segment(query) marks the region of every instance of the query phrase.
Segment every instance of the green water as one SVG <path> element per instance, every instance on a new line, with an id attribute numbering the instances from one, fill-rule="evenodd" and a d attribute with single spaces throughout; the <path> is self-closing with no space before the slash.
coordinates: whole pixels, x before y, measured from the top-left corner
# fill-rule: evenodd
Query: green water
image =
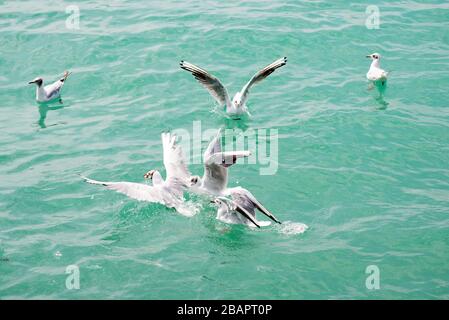
<path id="1" fill-rule="evenodd" d="M 81 13 L 79 30 L 66 29 L 66 1 L 0 1 L 0 298 L 101 299 L 228 298 L 344 299 L 348 298 L 449 299 L 449 116 L 447 103 L 449 99 L 449 5 L 447 1 L 375 1 L 380 10 L 380 29 L 367 29 L 365 8 L 373 2 L 321 1 L 302 2 L 298 1 L 114 1 L 76 1 Z M 259 175 L 260 164 L 232 166 L 230 173 L 229 186 L 245 186 L 285 224 L 256 230 L 241 226 L 230 226 L 216 220 L 214 207 L 206 202 L 198 215 L 188 219 L 158 204 L 141 203 L 102 188 L 83 183 L 78 173 L 102 180 L 143 182 L 142 174 L 153 168 L 163 171 L 160 133 L 165 130 L 185 129 L 192 132 L 193 121 L 201 121 L 202 130 L 235 127 L 245 129 L 278 129 L 278 169 L 275 175 Z M 182 59 L 196 63 L 217 75 L 233 94 L 260 68 L 285 54 L 289 63 L 252 90 L 248 104 L 253 117 L 243 122 L 227 121 L 215 109 L 213 100 L 178 63 Z M 63 89 L 63 105 L 39 106 L 34 101 L 34 88 L 26 84 L 38 75 L 53 81 L 67 69 L 73 72 Z M 376 98 L 376 91 L 368 91 L 365 76 L 370 63 L 364 56 L 375 51 L 382 54 L 382 67 L 391 72 L 383 102 Z M 80 273 L 80 290 L 66 289 L 66 266 L 78 265 Z M 368 290 L 365 284 L 368 265 L 376 265 L 380 272 L 380 290 Z M 296 223 L 305 223 L 310 227 L 305 233 L 289 232 Z M 190 165 L 193 174 L 202 174 L 202 164 Z"/>

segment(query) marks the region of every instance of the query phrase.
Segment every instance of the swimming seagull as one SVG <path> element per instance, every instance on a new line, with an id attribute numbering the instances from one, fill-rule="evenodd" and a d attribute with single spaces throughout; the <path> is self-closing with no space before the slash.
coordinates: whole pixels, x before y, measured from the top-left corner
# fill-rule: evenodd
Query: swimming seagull
<path id="1" fill-rule="evenodd" d="M 243 151 L 235 151 L 223 152 L 221 148 L 221 129 L 219 129 L 215 137 L 209 144 L 203 156 L 204 168 L 204 173 L 202 178 L 198 176 L 191 176 L 190 183 L 192 191 L 202 194 L 207 194 L 216 196 L 220 196 L 227 189 L 228 177 L 228 167 L 236 163 L 237 159 L 250 156 L 251 152 L 245 150 Z"/>
<path id="2" fill-rule="evenodd" d="M 60 92 L 67 78 L 71 73 L 65 70 L 63 77 L 52 84 L 44 87 L 43 83 L 43 79 L 40 77 L 36 78 L 32 81 L 29 82 L 29 84 L 37 84 L 36 93 L 36 100 L 39 102 L 48 102 L 57 98 L 60 98 Z"/>
<path id="3" fill-rule="evenodd" d="M 98 181 L 83 177 L 86 182 L 91 184 L 102 185 L 108 189 L 113 190 L 126 195 L 131 198 L 141 201 L 153 202 L 162 204 L 170 208 L 175 208 L 181 214 L 188 216 L 192 216 L 195 212 L 190 208 L 184 204 L 183 193 L 189 183 L 191 174 L 189 172 L 184 159 L 182 149 L 176 142 L 176 136 L 169 133 L 161 133 L 163 149 L 163 161 L 166 171 L 166 177 L 165 181 L 157 170 L 150 170 L 143 176 L 152 180 L 152 186 L 146 184 L 127 182 L 106 182 Z"/>
<path id="4" fill-rule="evenodd" d="M 236 115 L 248 112 L 246 105 L 246 100 L 247 102 L 249 92 L 253 85 L 257 84 L 267 77 L 277 69 L 283 66 L 287 63 L 287 57 L 283 57 L 275 61 L 258 72 L 253 76 L 247 84 L 243 87 L 241 91 L 236 93 L 231 101 L 226 89 L 218 79 L 205 70 L 186 61 L 181 61 L 180 64 L 181 68 L 191 73 L 209 92 L 220 105 L 226 105 L 226 112 L 230 114 Z"/>
<path id="5" fill-rule="evenodd" d="M 388 74 L 389 73 L 384 70 L 380 68 L 380 54 L 376 53 L 375 53 L 365 56 L 372 59 L 371 65 L 369 70 L 366 75 L 367 79 L 373 82 L 379 82 L 383 85 L 385 85 L 387 78 Z"/>
<path id="6" fill-rule="evenodd" d="M 213 202 L 218 205 L 217 214 L 217 219 L 227 223 L 236 224 L 243 224 L 252 227 L 259 227 L 271 225 L 271 221 L 260 221 L 256 219 L 256 209 L 258 210 L 275 222 L 281 225 L 281 222 L 258 201 L 247 189 L 240 187 L 228 188 L 225 193 L 228 197 L 216 197 Z"/>

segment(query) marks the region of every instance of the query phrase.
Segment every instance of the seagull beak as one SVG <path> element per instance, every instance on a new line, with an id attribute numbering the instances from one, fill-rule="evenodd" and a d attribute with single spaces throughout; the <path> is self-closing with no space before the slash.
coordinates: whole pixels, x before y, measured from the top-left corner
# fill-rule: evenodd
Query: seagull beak
<path id="1" fill-rule="evenodd" d="M 366 55 L 366 58 L 371 58 L 371 55 Z"/>
<path id="2" fill-rule="evenodd" d="M 31 81 L 27 84 L 32 84 L 36 83 L 36 81 Z"/>

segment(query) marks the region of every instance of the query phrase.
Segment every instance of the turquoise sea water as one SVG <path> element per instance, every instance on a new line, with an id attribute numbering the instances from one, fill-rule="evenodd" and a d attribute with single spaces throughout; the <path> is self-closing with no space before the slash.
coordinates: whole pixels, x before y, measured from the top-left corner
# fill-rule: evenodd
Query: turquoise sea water
<path id="1" fill-rule="evenodd" d="M 112 1 L 0 1 L 0 298 L 67 299 L 185 299 L 247 298 L 252 299 L 381 299 L 449 299 L 449 90 L 449 3 L 445 1 L 375 1 L 380 11 L 380 29 L 366 28 L 366 8 L 373 2 L 321 1 Z M 278 129 L 278 169 L 275 175 L 259 175 L 260 164 L 232 166 L 229 185 L 246 187 L 285 224 L 257 230 L 217 222 L 214 207 L 206 202 L 198 215 L 188 219 L 161 205 L 135 202 L 125 196 L 82 182 L 78 173 L 102 180 L 143 182 L 142 174 L 153 168 L 163 171 L 160 133 L 165 130 L 185 129 L 192 132 L 193 121 L 201 121 L 202 130 L 235 127 L 243 129 Z M 182 59 L 198 64 L 218 76 L 233 94 L 260 68 L 285 54 L 289 63 L 252 90 L 248 104 L 253 117 L 239 122 L 227 120 L 216 110 L 212 97 L 178 66 Z M 34 102 L 34 88 L 26 83 L 39 75 L 53 82 L 67 69 L 73 72 L 63 90 L 63 104 L 39 106 Z M 373 52 L 382 54 L 382 67 L 391 72 L 383 102 L 376 98 L 375 91 L 368 91 L 365 76 L 370 63 L 364 56 Z M 80 267 L 80 290 L 66 289 L 66 269 L 70 264 Z M 380 270 L 380 290 L 367 290 L 365 269 L 372 264 Z M 77 5 L 80 11 L 80 29 L 66 28 L 66 6 Z M 306 223 L 310 228 L 304 233 L 295 232 L 295 223 Z M 202 164 L 189 166 L 194 174 L 202 174 Z"/>

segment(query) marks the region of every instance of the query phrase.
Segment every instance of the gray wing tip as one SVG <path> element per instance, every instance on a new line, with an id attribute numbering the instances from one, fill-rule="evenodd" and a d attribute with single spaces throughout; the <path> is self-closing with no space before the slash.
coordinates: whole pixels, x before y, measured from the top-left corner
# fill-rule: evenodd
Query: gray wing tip
<path id="1" fill-rule="evenodd" d="M 288 60 L 286 56 L 282 57 L 284 58 L 281 58 L 274 63 L 276 65 L 274 66 L 280 67 L 286 65 L 286 64 Z"/>
<path id="2" fill-rule="evenodd" d="M 79 173 L 80 177 L 84 180 L 84 182 L 91 184 L 106 186 L 107 188 L 108 184 L 103 182 L 94 180 L 84 176 L 80 174 Z"/>
<path id="3" fill-rule="evenodd" d="M 196 66 L 185 65 L 189 62 L 183 61 L 181 61 L 180 64 L 181 69 L 185 70 L 193 74 L 194 75 L 199 71 L 194 67 Z"/>

